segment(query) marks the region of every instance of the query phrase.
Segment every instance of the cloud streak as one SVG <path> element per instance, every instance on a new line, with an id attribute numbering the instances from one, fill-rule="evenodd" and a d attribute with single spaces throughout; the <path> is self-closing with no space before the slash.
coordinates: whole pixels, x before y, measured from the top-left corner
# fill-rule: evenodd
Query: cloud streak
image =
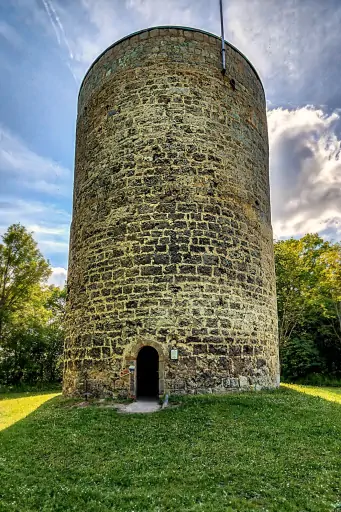
<path id="1" fill-rule="evenodd" d="M 60 46 L 63 42 L 68 50 L 69 58 L 73 60 L 73 54 L 65 32 L 64 28 L 51 0 L 42 0 L 43 4 L 52 26 L 56 35 L 57 41 Z"/>
<path id="2" fill-rule="evenodd" d="M 68 53 L 68 57 L 71 62 L 67 62 L 67 66 L 71 73 L 76 83 L 78 84 L 78 79 L 73 69 L 72 62 L 74 56 L 62 23 L 51 0 L 42 0 L 44 7 L 56 37 L 59 46 L 65 45 Z"/>

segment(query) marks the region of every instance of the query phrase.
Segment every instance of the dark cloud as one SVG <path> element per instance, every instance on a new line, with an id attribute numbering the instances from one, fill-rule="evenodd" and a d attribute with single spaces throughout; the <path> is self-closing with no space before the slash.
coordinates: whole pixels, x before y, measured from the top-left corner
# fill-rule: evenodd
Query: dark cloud
<path id="1" fill-rule="evenodd" d="M 279 236 L 301 235 L 310 231 L 328 232 L 329 236 L 337 237 L 341 235 L 340 226 L 341 214 L 340 210 L 341 202 L 341 180 L 340 141 L 337 136 L 339 129 L 340 120 L 337 114 L 327 116 L 320 110 L 305 107 L 294 111 L 278 109 L 269 112 L 270 158 L 272 201 L 273 222 L 275 234 Z"/>

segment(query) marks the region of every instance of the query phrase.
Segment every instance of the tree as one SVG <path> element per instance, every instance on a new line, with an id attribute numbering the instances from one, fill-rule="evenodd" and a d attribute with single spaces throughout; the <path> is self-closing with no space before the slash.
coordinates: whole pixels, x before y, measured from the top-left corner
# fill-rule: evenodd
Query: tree
<path id="1" fill-rule="evenodd" d="M 275 243 L 275 256 L 279 329 L 280 353 L 282 373 L 286 378 L 300 378 L 312 373 L 321 373 L 341 375 L 341 244 L 325 241 L 316 234 L 308 234 L 300 239 L 289 239 Z"/>
<path id="2" fill-rule="evenodd" d="M 0 347 L 3 340 L 4 323 L 9 319 L 10 315 L 22 308 L 24 304 L 28 302 L 35 288 L 38 284 L 46 282 L 51 272 L 49 264 L 44 258 L 40 252 L 31 234 L 27 231 L 25 227 L 19 224 L 12 224 L 2 238 L 2 242 L 0 245 Z"/>
<path id="3" fill-rule="evenodd" d="M 321 297 L 320 283 L 325 264 L 322 257 L 330 248 L 330 244 L 316 234 L 308 234 L 297 240 L 292 238 L 275 243 L 275 258 L 276 274 L 277 296 L 279 319 L 279 330 L 280 340 L 283 341 L 291 336 L 292 332 L 305 320 L 309 310 L 310 314 L 315 307 L 319 308 Z"/>
<path id="4" fill-rule="evenodd" d="M 321 282 L 321 288 L 326 299 L 327 306 L 325 313 L 325 317 L 337 320 L 333 324 L 336 334 L 341 342 L 341 243 L 334 243 L 322 256 L 323 268 Z"/>
<path id="5" fill-rule="evenodd" d="M 59 381 L 61 377 L 61 361 L 63 349 L 63 320 L 66 291 L 52 286 L 43 288 L 37 285 L 32 292 L 30 299 L 17 311 L 10 316 L 10 321 L 6 325 L 0 358 L 0 383 L 7 385 L 16 385 L 22 383 L 33 384 Z"/>
<path id="6" fill-rule="evenodd" d="M 318 347 L 316 345 L 313 335 L 309 333 L 301 333 L 298 337 L 294 336 L 286 341 L 285 345 L 281 347 L 281 373 L 284 378 L 295 379 L 303 378 L 309 374 L 323 371 L 324 367 Z"/>
<path id="7" fill-rule="evenodd" d="M 53 286 L 47 286 L 46 281 L 51 272 L 49 264 L 41 254 L 31 234 L 21 224 L 14 224 L 8 228 L 7 232 L 3 235 L 0 247 L 0 384 L 15 385 L 23 383 L 32 384 L 47 382 L 54 382 L 61 379 L 61 361 L 63 349 L 63 321 L 66 291 Z"/>

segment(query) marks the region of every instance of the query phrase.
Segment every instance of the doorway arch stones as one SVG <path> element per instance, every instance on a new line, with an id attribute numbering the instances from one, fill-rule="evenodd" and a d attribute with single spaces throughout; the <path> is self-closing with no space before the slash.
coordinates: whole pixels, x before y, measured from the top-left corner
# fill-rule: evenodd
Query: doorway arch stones
<path id="1" fill-rule="evenodd" d="M 145 339 L 147 340 L 140 341 L 134 344 L 127 346 L 123 354 L 123 365 L 122 369 L 135 367 L 130 373 L 129 398 L 136 398 L 137 394 L 137 375 L 136 371 L 137 365 L 137 356 L 142 347 L 149 346 L 157 350 L 159 360 L 158 367 L 159 396 L 163 395 L 166 391 L 165 386 L 165 360 L 168 355 L 168 347 L 156 342 Z"/>

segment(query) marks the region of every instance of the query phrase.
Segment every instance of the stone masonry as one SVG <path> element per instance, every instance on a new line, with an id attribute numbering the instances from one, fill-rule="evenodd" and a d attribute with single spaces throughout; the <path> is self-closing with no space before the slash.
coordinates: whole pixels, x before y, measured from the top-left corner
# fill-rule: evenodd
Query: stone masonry
<path id="1" fill-rule="evenodd" d="M 134 396 L 136 391 L 136 358 L 141 346 L 155 347 L 159 355 L 159 393 L 225 392 L 235 388 L 254 389 L 279 386 L 279 376 L 276 299 L 273 247 L 270 213 L 267 128 L 264 90 L 255 69 L 236 48 L 226 43 L 227 74 L 221 72 L 220 38 L 202 31 L 185 28 L 163 27 L 145 30 L 125 38 L 111 46 L 93 63 L 81 86 L 78 108 L 73 213 L 70 245 L 64 376 L 64 394 L 81 395 L 87 390 L 96 396 Z M 178 360 L 170 359 L 170 349 L 178 349 Z"/>

